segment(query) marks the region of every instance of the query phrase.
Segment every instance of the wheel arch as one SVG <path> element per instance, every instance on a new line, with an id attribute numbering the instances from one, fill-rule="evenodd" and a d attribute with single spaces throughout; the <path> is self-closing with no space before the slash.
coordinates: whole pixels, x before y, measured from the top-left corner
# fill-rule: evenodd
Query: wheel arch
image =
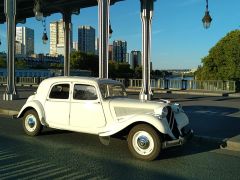
<path id="1" fill-rule="evenodd" d="M 150 126 L 151 127 L 159 134 L 159 136 L 163 137 L 165 135 L 160 131 L 155 127 L 155 126 L 148 122 L 142 121 L 137 121 L 135 122 L 134 122 L 123 129 L 115 134 L 113 135 L 116 136 L 114 135 L 119 136 L 123 136 L 123 137 L 128 135 L 132 128 L 136 126 L 141 124 Z"/>
<path id="2" fill-rule="evenodd" d="M 27 103 L 22 107 L 22 108 L 19 113 L 17 117 L 18 118 L 22 118 L 27 111 L 32 109 L 36 111 L 39 117 L 39 119 L 42 125 L 48 126 L 47 125 L 47 124 L 45 120 L 45 116 L 44 109 L 40 102 L 36 101 L 32 101 Z"/>

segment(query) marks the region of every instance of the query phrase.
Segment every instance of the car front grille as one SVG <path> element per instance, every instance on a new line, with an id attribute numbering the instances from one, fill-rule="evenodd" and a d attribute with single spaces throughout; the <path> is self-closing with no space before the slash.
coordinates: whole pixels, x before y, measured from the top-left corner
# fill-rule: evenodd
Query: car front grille
<path id="1" fill-rule="evenodd" d="M 167 106 L 168 110 L 167 120 L 170 128 L 173 134 L 176 138 L 179 138 L 180 134 L 179 130 L 178 129 L 176 120 L 174 116 L 174 112 L 173 112 L 171 107 L 169 106 Z"/>

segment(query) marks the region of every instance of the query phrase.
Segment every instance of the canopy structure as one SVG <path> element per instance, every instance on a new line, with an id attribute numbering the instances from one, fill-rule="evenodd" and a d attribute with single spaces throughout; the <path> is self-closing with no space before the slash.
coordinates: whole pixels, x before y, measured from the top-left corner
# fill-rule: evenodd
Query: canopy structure
<path id="1" fill-rule="evenodd" d="M 64 75 L 69 77 L 70 71 L 70 46 L 71 20 L 71 15 L 80 12 L 81 9 L 93 6 L 98 6 L 99 36 L 99 78 L 108 78 L 108 53 L 109 31 L 109 10 L 110 6 L 117 2 L 123 1 L 125 0 L 0 0 L 0 24 L 6 22 L 7 28 L 7 75 L 8 73 L 7 82 L 7 87 L 3 97 L 4 100 L 11 100 L 18 99 L 18 95 L 15 83 L 15 38 L 16 24 L 19 22 L 24 22 L 28 18 L 34 17 L 34 8 L 43 13 L 43 16 L 49 16 L 55 13 L 61 13 L 63 17 L 64 29 Z M 152 23 L 153 8 L 155 0 L 139 0 L 141 5 L 140 11 L 142 23 L 142 50 L 143 82 L 142 89 L 140 95 L 140 99 L 145 100 L 150 100 L 152 92 L 151 90 L 150 75 L 150 63 L 151 59 L 150 55 Z M 37 4 L 41 8 L 36 8 Z"/>
<path id="2" fill-rule="evenodd" d="M 99 5 L 97 0 L 41 0 L 43 7 L 42 7 L 44 15 L 45 16 L 50 16 L 51 14 L 58 13 L 67 9 L 73 12 L 75 12 L 79 10 L 79 9 L 86 8 Z M 16 21 L 19 22 L 25 20 L 23 19 L 34 17 L 34 15 L 33 10 L 35 1 L 33 0 L 16 0 Z M 5 23 L 6 19 L 4 11 L 4 0 L 0 0 L 0 23 Z M 124 0 L 111 0 L 109 4 L 113 4 L 115 3 Z"/>

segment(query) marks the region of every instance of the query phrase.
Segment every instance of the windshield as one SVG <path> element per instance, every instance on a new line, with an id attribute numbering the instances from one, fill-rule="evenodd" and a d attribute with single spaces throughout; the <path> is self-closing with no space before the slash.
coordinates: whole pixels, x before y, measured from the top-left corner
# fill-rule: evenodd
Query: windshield
<path id="1" fill-rule="evenodd" d="M 100 88 L 101 94 L 104 99 L 111 97 L 126 97 L 127 95 L 125 88 L 124 89 L 123 85 L 119 84 L 100 84 Z"/>

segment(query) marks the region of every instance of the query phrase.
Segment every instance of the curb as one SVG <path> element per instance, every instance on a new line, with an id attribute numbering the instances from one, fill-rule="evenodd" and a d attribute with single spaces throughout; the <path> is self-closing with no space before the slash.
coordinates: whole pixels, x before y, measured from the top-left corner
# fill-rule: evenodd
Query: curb
<path id="1" fill-rule="evenodd" d="M 237 135 L 237 136 L 230 138 L 225 141 L 224 142 L 220 147 L 222 148 L 220 149 L 225 149 L 235 151 L 239 151 L 240 153 L 240 135 Z"/>
<path id="2" fill-rule="evenodd" d="M 161 93 L 174 94 L 178 94 L 197 95 L 208 96 L 225 97 L 240 97 L 240 95 L 236 94 L 232 94 L 231 92 L 210 92 L 206 91 L 202 92 L 201 91 L 197 91 L 177 90 L 171 89 L 166 90 L 162 89 L 163 90 L 157 89 L 153 89 L 155 95 L 156 94 Z M 129 93 L 140 93 L 141 89 L 142 88 L 126 88 L 126 91 Z"/>
<path id="3" fill-rule="evenodd" d="M 13 110 L 9 110 L 0 108 L 0 115 L 11 116 L 11 117 L 16 115 L 20 112 L 19 111 Z"/>

